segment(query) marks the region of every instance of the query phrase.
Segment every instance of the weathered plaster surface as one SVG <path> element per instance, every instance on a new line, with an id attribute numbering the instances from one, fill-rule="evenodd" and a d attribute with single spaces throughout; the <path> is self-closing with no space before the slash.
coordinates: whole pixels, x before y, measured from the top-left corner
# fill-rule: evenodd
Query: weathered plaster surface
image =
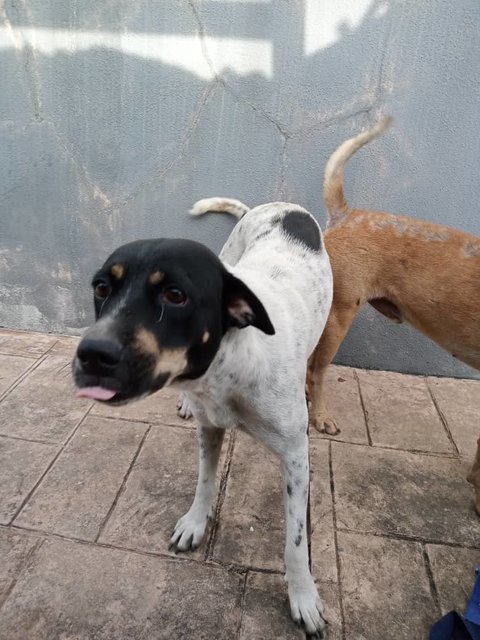
<path id="1" fill-rule="evenodd" d="M 480 97 L 480 5 L 474 0 L 460 2 L 403 0 L 172 0 L 146 4 L 119 0 L 76 2 L 29 0 L 4 0 L 0 10 L 0 326 L 79 333 L 92 319 L 89 280 L 98 263 L 119 243 L 138 237 L 183 236 L 197 239 L 219 250 L 233 222 L 217 215 L 194 221 L 185 214 L 195 199 L 211 195 L 229 195 L 253 204 L 280 197 L 306 205 L 325 224 L 320 184 L 327 157 L 342 140 L 387 112 L 394 114 L 395 124 L 385 137 L 363 150 L 349 165 L 346 178 L 349 200 L 356 205 L 395 211 L 450 224 L 480 235 L 478 162 L 480 147 L 478 120 Z M 412 330 L 388 324 L 377 314 L 367 310 L 358 320 L 339 353 L 340 362 L 370 367 L 455 375 L 475 375 Z"/>

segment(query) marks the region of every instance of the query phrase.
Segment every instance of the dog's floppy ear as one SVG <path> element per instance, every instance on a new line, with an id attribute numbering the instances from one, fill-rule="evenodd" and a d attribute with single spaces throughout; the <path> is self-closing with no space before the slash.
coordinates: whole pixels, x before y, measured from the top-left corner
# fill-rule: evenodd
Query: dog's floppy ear
<path id="1" fill-rule="evenodd" d="M 234 326 L 239 328 L 243 328 L 250 325 L 259 329 L 267 335 L 275 335 L 275 330 L 264 307 L 255 294 L 239 279 L 228 272 L 225 272 L 224 280 L 223 303 L 227 319 L 228 326 Z"/>

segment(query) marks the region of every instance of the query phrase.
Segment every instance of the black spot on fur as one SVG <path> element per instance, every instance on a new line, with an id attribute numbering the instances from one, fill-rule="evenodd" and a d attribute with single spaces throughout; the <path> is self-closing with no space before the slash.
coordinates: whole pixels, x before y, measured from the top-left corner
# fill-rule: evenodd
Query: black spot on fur
<path id="1" fill-rule="evenodd" d="M 295 538 L 294 542 L 297 547 L 301 544 L 302 538 L 301 534 L 300 534 Z"/>
<path id="2" fill-rule="evenodd" d="M 319 251 L 321 248 L 321 238 L 319 228 L 316 222 L 308 213 L 300 211 L 290 211 L 283 216 L 282 223 L 282 227 L 285 233 L 294 240 L 302 244 L 308 249 L 314 251 Z"/>
<path id="3" fill-rule="evenodd" d="M 292 487 L 290 484 L 287 484 L 287 493 L 289 497 L 291 497 L 293 492 Z"/>

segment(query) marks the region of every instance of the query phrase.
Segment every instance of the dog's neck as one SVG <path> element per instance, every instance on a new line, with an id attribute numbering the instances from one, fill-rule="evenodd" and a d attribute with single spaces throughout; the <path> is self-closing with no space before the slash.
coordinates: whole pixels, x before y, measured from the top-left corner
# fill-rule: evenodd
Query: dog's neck
<path id="1" fill-rule="evenodd" d="M 238 394 L 239 389 L 247 388 L 249 381 L 257 379 L 263 368 L 266 375 L 268 359 L 265 354 L 267 349 L 266 342 L 267 337 L 260 331 L 252 327 L 248 327 L 243 329 L 231 328 L 226 332 L 222 339 L 218 350 L 207 371 L 200 378 L 174 381 L 173 385 L 183 391 L 194 393 L 218 396 L 221 389 L 222 395 L 227 396 L 234 392 Z"/>

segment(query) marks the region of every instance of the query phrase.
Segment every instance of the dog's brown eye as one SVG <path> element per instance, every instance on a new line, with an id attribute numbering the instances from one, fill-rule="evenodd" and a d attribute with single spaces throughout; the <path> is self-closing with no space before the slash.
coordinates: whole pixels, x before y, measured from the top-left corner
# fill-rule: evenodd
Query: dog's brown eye
<path id="1" fill-rule="evenodd" d="M 94 296 L 100 299 L 105 299 L 110 295 L 111 291 L 111 287 L 107 284 L 103 282 L 99 282 L 94 285 Z"/>
<path id="2" fill-rule="evenodd" d="M 175 305 L 182 305 L 186 303 L 187 298 L 186 294 L 179 289 L 174 287 L 165 290 L 163 294 L 164 300 L 169 303 Z"/>

